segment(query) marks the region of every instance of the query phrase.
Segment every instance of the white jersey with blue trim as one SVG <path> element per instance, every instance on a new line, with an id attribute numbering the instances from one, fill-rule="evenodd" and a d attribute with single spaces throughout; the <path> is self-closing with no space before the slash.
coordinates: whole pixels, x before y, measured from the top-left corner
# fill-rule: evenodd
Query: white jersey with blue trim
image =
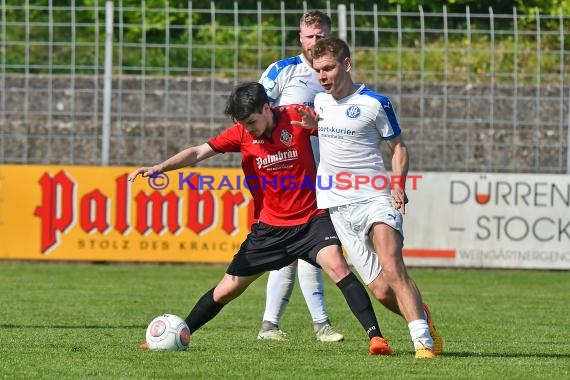
<path id="1" fill-rule="evenodd" d="M 283 59 L 272 64 L 264 71 L 259 81 L 264 87 L 272 106 L 288 105 L 293 104 L 301 104 L 313 108 L 315 95 L 323 90 L 318 80 L 316 73 L 303 54 Z M 320 159 L 320 152 L 318 140 L 317 136 L 311 136 L 311 143 L 315 162 L 318 166 Z"/>
<path id="2" fill-rule="evenodd" d="M 259 81 L 264 87 L 271 103 L 274 106 L 296 104 L 302 104 L 310 107 L 314 107 L 314 98 L 317 93 L 323 90 L 317 78 L 316 73 L 306 60 L 303 54 L 283 59 L 274 63 L 268 67 L 262 75 Z"/>
<path id="3" fill-rule="evenodd" d="M 336 101 L 331 95 L 322 92 L 315 96 L 315 109 L 321 118 L 318 123 L 318 131 L 321 159 L 318 169 L 317 198 L 318 207 L 323 209 L 347 204 L 368 199 L 387 196 L 387 202 L 391 202 L 389 175 L 385 167 L 379 145 L 382 140 L 390 140 L 402 134 L 399 123 L 389 98 L 373 91 L 362 84 L 355 93 Z"/>

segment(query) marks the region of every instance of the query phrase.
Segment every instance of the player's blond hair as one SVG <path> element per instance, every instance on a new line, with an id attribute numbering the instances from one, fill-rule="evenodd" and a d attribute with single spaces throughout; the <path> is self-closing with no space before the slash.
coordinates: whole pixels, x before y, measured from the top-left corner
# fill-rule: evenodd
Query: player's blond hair
<path id="1" fill-rule="evenodd" d="M 305 27 L 318 26 L 328 29 L 330 32 L 332 24 L 330 17 L 325 13 L 321 11 L 316 10 L 312 10 L 304 13 L 300 19 L 300 27 L 307 26 Z"/>

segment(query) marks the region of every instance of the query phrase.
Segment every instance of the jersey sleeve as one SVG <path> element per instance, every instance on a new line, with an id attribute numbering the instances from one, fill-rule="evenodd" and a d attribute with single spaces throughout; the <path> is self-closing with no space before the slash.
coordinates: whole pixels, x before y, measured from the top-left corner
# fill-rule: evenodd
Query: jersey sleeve
<path id="1" fill-rule="evenodd" d="M 238 122 L 232 126 L 216 136 L 210 139 L 207 143 L 211 146 L 214 151 L 222 153 L 231 152 L 239 152 L 241 147 L 244 129 Z"/>
<path id="2" fill-rule="evenodd" d="M 296 57 L 285 58 L 270 65 L 264 72 L 258 82 L 263 85 L 272 105 L 279 100 L 290 79 L 291 70 L 293 70 L 295 66 L 302 63 L 300 56 L 294 56 Z"/>
<path id="3" fill-rule="evenodd" d="M 378 114 L 376 118 L 376 127 L 382 139 L 386 140 L 390 140 L 395 138 L 401 134 L 401 129 L 399 125 L 398 119 L 395 112 L 391 102 L 389 98 L 384 96 L 378 96 L 377 98 L 379 102 L 379 109 Z"/>
<path id="4" fill-rule="evenodd" d="M 266 69 L 260 78 L 259 81 L 263 86 L 265 90 L 271 104 L 275 103 L 280 96 L 282 91 L 279 82 L 278 78 L 280 71 L 279 62 L 275 62 Z"/>

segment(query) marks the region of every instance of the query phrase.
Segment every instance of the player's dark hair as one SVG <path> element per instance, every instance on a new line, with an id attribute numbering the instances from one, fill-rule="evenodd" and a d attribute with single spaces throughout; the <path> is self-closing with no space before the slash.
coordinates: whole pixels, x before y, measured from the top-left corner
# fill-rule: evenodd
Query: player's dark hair
<path id="1" fill-rule="evenodd" d="M 255 113 L 262 113 L 264 104 L 269 103 L 269 100 L 264 88 L 259 82 L 248 82 L 239 85 L 234 88 L 228 99 L 225 111 L 226 115 L 230 116 L 233 121 L 236 122 L 243 120 Z"/>
<path id="2" fill-rule="evenodd" d="M 350 58 L 350 51 L 348 45 L 342 40 L 336 37 L 325 37 L 327 38 L 320 39 L 316 42 L 312 49 L 313 60 L 329 54 L 330 54 L 334 57 L 337 62 L 343 62 L 345 58 Z"/>

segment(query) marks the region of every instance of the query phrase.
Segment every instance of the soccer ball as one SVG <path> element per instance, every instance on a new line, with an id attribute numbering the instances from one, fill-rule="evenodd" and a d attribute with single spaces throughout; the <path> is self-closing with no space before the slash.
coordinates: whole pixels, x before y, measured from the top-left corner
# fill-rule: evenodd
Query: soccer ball
<path id="1" fill-rule="evenodd" d="M 186 350 L 188 346 L 190 338 L 190 332 L 188 327 L 184 320 L 177 316 L 172 314 L 164 314 L 158 316 L 151 321 L 146 330 L 146 341 L 148 344 L 150 350 L 170 350 L 174 351 L 181 350 Z"/>

